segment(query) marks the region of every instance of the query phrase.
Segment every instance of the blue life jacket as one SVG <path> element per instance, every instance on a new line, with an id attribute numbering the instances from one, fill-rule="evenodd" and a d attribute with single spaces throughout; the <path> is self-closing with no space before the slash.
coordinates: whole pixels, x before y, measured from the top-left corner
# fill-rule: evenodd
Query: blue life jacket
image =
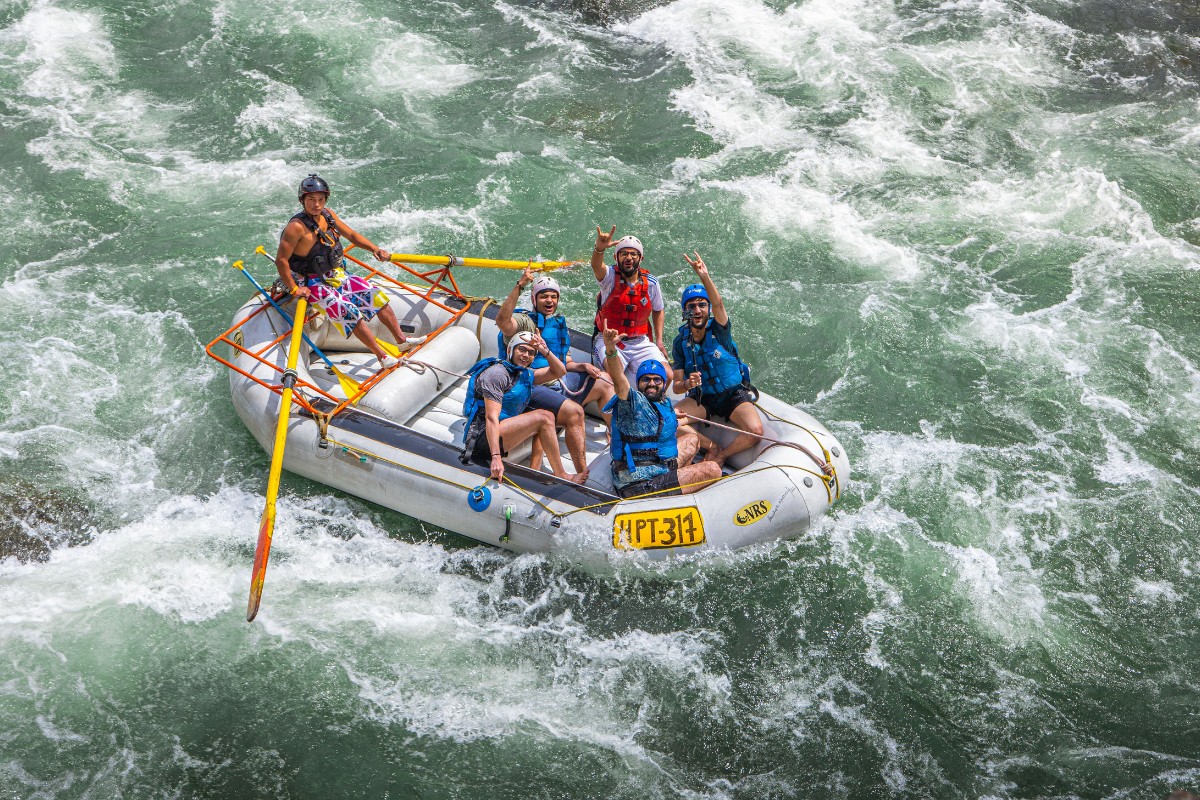
<path id="1" fill-rule="evenodd" d="M 538 328 L 539 334 L 546 342 L 549 350 L 557 356 L 564 364 L 571 345 L 570 332 L 564 316 L 560 314 L 548 318 L 539 312 L 522 309 L 516 309 L 515 313 L 523 313 L 533 319 Z M 536 370 L 549 366 L 548 360 L 539 353 L 531 364 L 530 368 Z M 506 351 L 504 333 L 498 332 L 498 352 L 502 353 Z"/>
<path id="2" fill-rule="evenodd" d="M 726 350 L 717 340 L 712 331 L 713 320 L 711 318 L 706 325 L 705 336 L 701 342 L 697 342 L 691 337 L 690 325 L 684 324 L 680 329 L 675 342 L 680 342 L 684 357 L 684 375 L 699 371 L 702 377 L 701 391 L 703 395 L 717 395 L 743 384 L 749 384 L 749 369 L 739 358 L 735 343 L 732 352 Z"/>
<path id="3" fill-rule="evenodd" d="M 532 394 L 534 377 L 532 368 L 521 368 L 509 361 L 496 358 L 485 358 L 474 365 L 468 372 L 469 381 L 463 408 L 463 413 L 469 427 L 475 415 L 484 408 L 483 398 L 476 393 L 476 378 L 483 370 L 495 364 L 502 364 L 513 374 L 517 374 L 517 381 L 505 394 L 501 405 L 500 418 L 502 420 L 518 415 L 525 410 Z"/>
<path id="4" fill-rule="evenodd" d="M 670 400 L 665 397 L 659 403 L 650 403 L 648 408 L 640 404 L 634 407 L 638 412 L 633 430 L 623 432 L 617 427 L 615 413 L 610 427 L 611 437 L 612 468 L 615 475 L 622 458 L 625 467 L 631 472 L 637 467 L 660 464 L 678 456 L 676 436 L 678 421 Z M 616 395 L 604 407 L 603 412 L 613 412 L 619 399 Z M 631 389 L 631 394 L 637 390 Z"/>

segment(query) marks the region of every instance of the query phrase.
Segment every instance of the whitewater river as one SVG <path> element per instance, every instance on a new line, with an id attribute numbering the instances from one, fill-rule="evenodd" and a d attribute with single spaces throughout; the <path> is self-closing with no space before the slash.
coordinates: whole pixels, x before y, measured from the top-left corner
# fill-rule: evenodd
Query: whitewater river
<path id="1" fill-rule="evenodd" d="M 0 0 L 0 718 L 0 798 L 693 798 L 1163 798 L 1173 787 L 1200 788 L 1200 12 L 1191 0 L 421 0 Z M 203 352 L 249 294 L 235 258 L 266 280 L 274 270 L 253 248 L 274 245 L 302 177 L 317 170 L 333 185 L 332 208 L 390 250 L 504 258 L 588 256 L 597 224 L 638 235 L 672 299 L 692 275 L 679 252 L 698 249 L 712 268 L 759 386 L 828 422 L 849 451 L 854 474 L 840 505 L 802 537 L 673 572 L 587 572 L 555 558 L 516 557 L 285 474 L 263 612 L 252 626 L 243 617 L 268 460 L 234 415 L 223 369 Z M 562 273 L 565 311 L 584 328 L 595 282 L 586 266 Z M 465 271 L 459 279 L 469 294 L 506 294 L 514 274 Z"/>

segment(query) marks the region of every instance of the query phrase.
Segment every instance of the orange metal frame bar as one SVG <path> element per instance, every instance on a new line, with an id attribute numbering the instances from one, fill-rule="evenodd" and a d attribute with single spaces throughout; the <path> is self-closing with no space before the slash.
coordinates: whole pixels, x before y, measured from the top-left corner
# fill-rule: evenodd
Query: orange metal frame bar
<path id="1" fill-rule="evenodd" d="M 409 355 L 416 353 L 448 327 L 455 325 L 471 306 L 452 308 L 432 296 L 438 291 L 450 294 L 461 300 L 465 300 L 448 266 L 422 272 L 402 263 L 397 265 L 429 285 L 427 289 L 401 282 L 350 255 L 351 245 L 346 252 L 346 257 L 374 277 L 417 295 L 426 301 L 452 314 L 448 321 L 431 333 L 426 341 L 412 350 Z M 282 376 L 283 368 L 263 358 L 263 354 L 277 346 L 291 334 L 286 331 L 255 353 L 231 338 L 235 331 L 251 319 L 271 307 L 265 303 L 243 320 L 225 331 L 206 346 L 206 354 L 233 371 L 275 393 L 282 395 L 282 385 L 267 382 L 243 369 L 215 352 L 215 346 L 222 343 L 270 368 Z M 342 400 L 317 386 L 299 379 L 295 388 L 304 388 L 324 397 L 336 405 L 329 415 L 335 415 L 355 402 L 381 380 L 384 374 L 380 371 L 361 383 L 359 391 L 352 397 Z M 302 392 L 293 392 L 293 400 L 312 415 L 318 413 Z M 278 302 L 285 299 L 287 295 L 273 298 Z"/>

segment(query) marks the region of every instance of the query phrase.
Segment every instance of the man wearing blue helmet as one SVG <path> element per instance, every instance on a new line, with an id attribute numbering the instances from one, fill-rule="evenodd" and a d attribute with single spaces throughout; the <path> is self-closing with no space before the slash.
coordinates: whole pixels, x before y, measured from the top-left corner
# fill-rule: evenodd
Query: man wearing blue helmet
<path id="1" fill-rule="evenodd" d="M 639 365 L 636 375 L 636 389 L 631 388 L 617 350 L 621 332 L 609 327 L 602 332 L 605 349 L 605 367 L 615 387 L 615 396 L 604 409 L 612 413 L 611 434 L 612 478 L 617 494 L 626 498 L 654 495 L 689 494 L 720 478 L 722 468 L 712 460 L 691 464 L 701 445 L 710 443 L 679 420 L 666 394 L 667 370 L 657 359 L 649 359 Z"/>
<path id="2" fill-rule="evenodd" d="M 724 417 L 734 426 L 744 431 L 725 447 L 710 450 L 706 458 L 723 466 L 728 458 L 753 446 L 760 440 L 763 432 L 762 420 L 755 405 L 755 393 L 749 382 L 749 372 L 739 357 L 731 332 L 731 324 L 722 299 L 701 256 L 694 251 L 694 258 L 683 255 L 701 282 L 684 288 L 681 300 L 684 322 L 674 340 L 672 364 L 674 375 L 673 387 L 676 392 L 687 392 L 688 396 L 677 405 L 680 412 L 703 418 Z"/>

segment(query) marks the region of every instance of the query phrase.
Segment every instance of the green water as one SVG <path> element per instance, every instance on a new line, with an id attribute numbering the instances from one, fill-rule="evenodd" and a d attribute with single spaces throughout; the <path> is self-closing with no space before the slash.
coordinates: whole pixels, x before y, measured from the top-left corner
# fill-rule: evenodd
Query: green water
<path id="1" fill-rule="evenodd" d="M 1200 14 L 1191 3 L 676 0 L 672 2 L 320 2 L 0 0 L 0 291 L 0 752 L 0 798 L 1162 798 L 1175 786 L 1200 790 L 1200 602 L 1196 599 L 1200 375 L 1197 269 L 1200 258 Z M 666 574 L 589 574 L 555 559 L 512 556 L 285 475 L 264 613 L 253 626 L 242 619 L 267 460 L 234 415 L 223 370 L 203 352 L 249 293 L 230 262 L 244 258 L 261 280 L 273 270 L 253 249 L 274 242 L 308 171 L 333 184 L 332 208 L 389 250 L 506 258 L 586 256 L 598 224 L 638 235 L 669 295 L 690 280 L 680 251 L 700 250 L 725 294 L 758 385 L 828 421 L 847 448 L 855 474 L 841 505 L 804 537 Z M 563 274 L 565 310 L 578 326 L 587 316 L 595 280 L 579 268 Z M 506 294 L 513 275 L 486 271 L 461 278 L 470 294 Z"/>

